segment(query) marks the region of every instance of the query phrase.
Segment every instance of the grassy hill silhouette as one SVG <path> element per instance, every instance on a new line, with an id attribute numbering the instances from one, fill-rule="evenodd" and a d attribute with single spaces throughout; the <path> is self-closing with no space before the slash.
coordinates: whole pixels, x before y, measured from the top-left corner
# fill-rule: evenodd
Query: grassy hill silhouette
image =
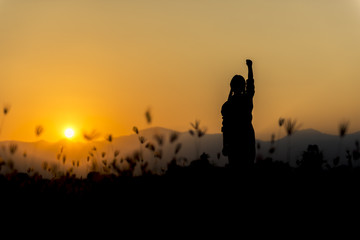
<path id="1" fill-rule="evenodd" d="M 224 167 L 227 163 L 227 158 L 221 155 L 222 141 L 222 134 L 206 134 L 201 139 L 197 139 L 187 132 L 179 132 L 169 129 L 158 127 L 153 127 L 139 131 L 139 134 L 133 134 L 126 136 L 114 137 L 111 142 L 103 140 L 88 142 L 72 142 L 68 140 L 62 140 L 58 142 L 51 143 L 44 141 L 33 142 L 5 141 L 0 143 L 2 160 L 6 161 L 9 157 L 13 162 L 15 167 L 21 172 L 26 172 L 27 168 L 31 166 L 41 173 L 42 164 L 45 160 L 49 165 L 57 164 L 64 168 L 72 167 L 73 163 L 79 161 L 83 163 L 88 156 L 89 152 L 93 151 L 92 154 L 97 155 L 98 161 L 106 160 L 110 163 L 113 153 L 118 151 L 118 159 L 133 156 L 136 151 L 142 151 L 144 160 L 148 162 L 148 168 L 160 173 L 164 171 L 169 163 L 174 157 L 176 148 L 178 148 L 176 156 L 180 165 L 187 166 L 194 160 L 198 159 L 197 152 L 206 153 L 211 164 L 215 166 Z M 343 139 L 342 148 L 339 150 L 339 137 L 334 135 L 326 134 L 320 132 L 313 129 L 305 129 L 297 132 L 293 135 L 291 141 L 292 145 L 290 166 L 295 167 L 303 152 L 307 149 L 308 145 L 317 145 L 327 161 L 332 165 L 334 160 L 340 152 L 339 164 L 347 164 L 347 150 L 352 153 L 356 148 L 356 143 L 360 138 L 360 132 L 349 134 Z M 278 161 L 287 162 L 288 137 L 286 136 L 274 142 L 258 140 L 257 159 L 271 158 Z M 146 146 L 147 142 L 151 144 L 159 150 L 161 150 L 161 157 L 154 157 L 155 152 L 149 150 Z M 74 172 L 80 176 L 86 177 L 87 171 L 81 168 L 85 165 L 81 164 L 79 168 L 74 167 Z M 65 164 L 61 165 L 61 161 L 57 157 L 62 150 L 62 157 L 66 157 Z M 8 149 L 12 144 L 17 146 L 15 153 L 11 154 Z M 140 136 L 145 139 L 145 143 L 140 145 L 139 138 Z M 173 133 L 176 137 L 176 141 L 171 142 L 171 136 Z M 358 165 L 357 161 L 353 161 L 356 167 Z M 96 151 L 92 150 L 96 147 Z M 271 148 L 273 152 L 269 151 Z"/>

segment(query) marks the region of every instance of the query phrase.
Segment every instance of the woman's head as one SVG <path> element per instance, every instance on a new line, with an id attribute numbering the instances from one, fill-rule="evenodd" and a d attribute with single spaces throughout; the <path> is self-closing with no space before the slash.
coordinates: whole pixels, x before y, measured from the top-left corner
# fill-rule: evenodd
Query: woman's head
<path id="1" fill-rule="evenodd" d="M 239 75 L 235 75 L 232 79 L 230 83 L 231 91 L 235 93 L 233 94 L 240 94 L 244 92 L 245 90 L 245 80 L 243 76 Z"/>

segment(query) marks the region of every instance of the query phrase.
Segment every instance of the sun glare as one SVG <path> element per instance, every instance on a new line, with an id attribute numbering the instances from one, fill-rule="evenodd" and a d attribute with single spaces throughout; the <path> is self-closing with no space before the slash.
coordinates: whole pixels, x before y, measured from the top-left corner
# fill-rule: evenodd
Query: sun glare
<path id="1" fill-rule="evenodd" d="M 75 133 L 73 129 L 71 128 L 67 128 L 64 133 L 64 136 L 65 134 L 66 138 L 70 138 L 69 139 L 73 137 Z"/>

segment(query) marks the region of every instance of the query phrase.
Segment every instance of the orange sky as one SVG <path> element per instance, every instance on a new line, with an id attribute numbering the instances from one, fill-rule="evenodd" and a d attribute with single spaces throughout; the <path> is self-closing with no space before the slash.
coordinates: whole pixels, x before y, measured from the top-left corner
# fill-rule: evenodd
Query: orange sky
<path id="1" fill-rule="evenodd" d="M 3 121 L 0 139 L 36 141 L 34 130 L 37 125 L 43 125 L 45 130 L 40 139 L 56 141 L 62 138 L 65 128 L 69 126 L 74 128 L 80 140 L 79 132 L 95 129 L 104 134 L 111 133 L 115 136 L 130 134 L 133 126 L 148 127 L 143 114 L 150 106 L 153 116 L 153 126 L 161 126 L 181 131 L 189 129 L 189 123 L 197 119 L 212 133 L 220 132 L 221 124 L 220 109 L 228 94 L 230 80 L 234 74 L 246 74 L 245 58 L 251 58 L 254 63 L 256 92 L 254 103 L 254 126 L 258 138 L 270 139 L 270 134 L 278 131 L 277 123 L 278 117 L 292 117 L 302 123 L 302 128 L 314 128 L 327 133 L 336 133 L 339 121 L 350 120 L 350 132 L 360 130 L 359 92 L 360 86 L 360 0 L 239 0 L 235 1 L 189 0 L 178 1 L 158 0 L 154 1 L 68 0 L 0 0 L 0 104 L 11 104 L 10 112 Z"/>

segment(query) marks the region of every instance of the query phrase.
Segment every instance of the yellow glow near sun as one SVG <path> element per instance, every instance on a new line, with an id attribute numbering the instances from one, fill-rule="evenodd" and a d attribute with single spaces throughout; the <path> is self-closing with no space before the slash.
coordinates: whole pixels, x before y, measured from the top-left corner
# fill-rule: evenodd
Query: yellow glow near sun
<path id="1" fill-rule="evenodd" d="M 71 128 L 67 128 L 64 133 L 64 136 L 65 134 L 66 138 L 70 138 L 69 139 L 73 137 L 75 133 L 73 129 Z"/>

